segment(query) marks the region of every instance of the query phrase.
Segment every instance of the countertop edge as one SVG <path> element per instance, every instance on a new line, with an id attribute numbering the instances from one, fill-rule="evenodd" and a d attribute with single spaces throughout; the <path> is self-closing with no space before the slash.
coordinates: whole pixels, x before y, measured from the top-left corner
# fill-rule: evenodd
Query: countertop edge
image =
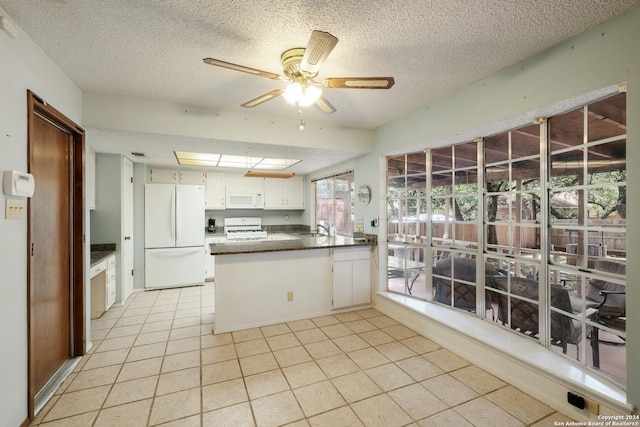
<path id="1" fill-rule="evenodd" d="M 306 250 L 359 247 L 373 247 L 375 243 L 363 241 L 354 241 L 350 238 L 339 238 L 332 242 L 326 241 L 320 242 L 316 242 L 314 238 L 309 239 L 303 238 L 297 241 L 281 241 L 252 243 L 220 244 L 210 244 L 210 255 L 216 256 L 246 254 L 274 252 L 282 252 Z"/>

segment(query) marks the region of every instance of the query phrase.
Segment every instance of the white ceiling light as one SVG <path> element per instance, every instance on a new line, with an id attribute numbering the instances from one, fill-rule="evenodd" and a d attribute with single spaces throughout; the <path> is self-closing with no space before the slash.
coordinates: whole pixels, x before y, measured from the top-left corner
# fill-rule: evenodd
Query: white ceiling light
<path id="1" fill-rule="evenodd" d="M 259 157 L 254 157 L 231 155 L 221 155 L 217 166 L 220 167 L 243 168 L 252 168 L 263 158 Z"/>
<path id="2" fill-rule="evenodd" d="M 257 157 L 233 155 L 176 151 L 174 153 L 179 164 L 184 165 L 233 168 L 272 170 L 283 170 L 302 161 L 295 159 L 288 159 Z"/>
<path id="3" fill-rule="evenodd" d="M 306 82 L 301 83 L 297 81 L 288 84 L 283 96 L 290 104 L 302 107 L 310 106 L 318 100 L 322 94 L 322 89 L 316 86 L 307 84 Z"/>

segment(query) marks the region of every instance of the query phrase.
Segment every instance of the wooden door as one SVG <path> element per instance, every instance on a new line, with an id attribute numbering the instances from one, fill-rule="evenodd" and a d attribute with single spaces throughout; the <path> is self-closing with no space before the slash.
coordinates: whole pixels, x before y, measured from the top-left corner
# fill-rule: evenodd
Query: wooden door
<path id="1" fill-rule="evenodd" d="M 29 219 L 28 228 L 29 256 L 28 270 L 29 362 L 29 414 L 33 418 L 36 396 L 56 373 L 73 357 L 84 354 L 85 337 L 84 316 L 84 223 L 83 170 L 84 138 L 82 130 L 29 91 L 28 102 L 29 150 L 29 171 L 35 178 L 35 191 L 28 204 Z"/>
<path id="2" fill-rule="evenodd" d="M 71 322 L 70 257 L 72 224 L 70 220 L 71 204 L 70 196 L 71 176 L 71 142 L 68 134 L 37 115 L 34 120 L 34 139 L 31 171 L 37 184 L 31 203 L 31 212 L 47 212 L 47 215 L 35 217 L 32 223 L 32 252 L 33 268 L 31 272 L 32 288 L 30 298 L 32 318 L 34 369 L 32 381 L 35 388 L 40 390 L 51 377 L 71 356 Z"/>

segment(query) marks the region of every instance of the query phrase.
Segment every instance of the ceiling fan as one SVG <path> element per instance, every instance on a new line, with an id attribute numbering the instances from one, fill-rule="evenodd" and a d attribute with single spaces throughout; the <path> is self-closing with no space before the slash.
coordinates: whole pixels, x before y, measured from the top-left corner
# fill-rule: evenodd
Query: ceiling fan
<path id="1" fill-rule="evenodd" d="M 390 89 L 394 84 L 394 77 L 363 77 L 327 78 L 319 82 L 314 80 L 318 75 L 320 67 L 338 42 L 337 38 L 327 32 L 313 30 L 306 48 L 294 48 L 286 50 L 281 56 L 283 75 L 268 72 L 211 58 L 204 58 L 203 62 L 207 64 L 226 68 L 276 80 L 288 81 L 287 89 L 276 89 L 244 103 L 242 107 L 251 108 L 282 95 L 289 102 L 299 107 L 315 104 L 322 112 L 329 114 L 336 111 L 335 107 L 322 95 L 322 88 L 381 89 Z"/>

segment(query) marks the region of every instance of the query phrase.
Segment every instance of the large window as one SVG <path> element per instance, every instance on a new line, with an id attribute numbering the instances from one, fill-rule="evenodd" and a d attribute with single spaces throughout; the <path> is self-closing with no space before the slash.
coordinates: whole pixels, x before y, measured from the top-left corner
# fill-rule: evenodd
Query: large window
<path id="1" fill-rule="evenodd" d="M 354 231 L 354 180 L 353 171 L 349 171 L 344 173 L 321 179 L 315 181 L 316 217 L 316 223 L 325 225 L 326 227 L 335 226 L 338 234 L 352 235 Z"/>
<path id="2" fill-rule="evenodd" d="M 591 339 L 574 349 L 583 363 L 604 372 L 618 382 L 624 383 L 626 319 L 626 93 L 620 94 L 549 119 L 550 176 L 549 181 L 549 217 L 551 250 L 549 260 L 549 284 L 558 287 L 568 294 L 569 300 L 551 298 L 552 327 L 559 322 L 573 326 L 576 335 Z M 608 296 L 603 304 L 604 294 Z"/>
<path id="3" fill-rule="evenodd" d="M 423 242 L 426 238 L 428 222 L 427 218 L 426 159 L 424 151 L 405 155 L 389 157 L 387 164 L 387 186 L 388 248 L 388 286 L 390 290 L 425 299 L 427 290 L 424 276 L 425 256 L 425 247 Z"/>
<path id="4" fill-rule="evenodd" d="M 476 297 L 476 258 L 478 246 L 478 179 L 478 142 L 470 142 L 462 144 L 431 150 L 431 237 L 433 276 L 433 297 L 436 302 L 464 310 L 475 312 L 479 306 Z"/>
<path id="5" fill-rule="evenodd" d="M 572 111 L 522 127 L 462 144 L 387 157 L 388 271 L 388 290 L 431 301 L 473 314 L 495 325 L 531 339 L 623 385 L 626 380 L 626 124 L 626 94 L 622 92 Z"/>

